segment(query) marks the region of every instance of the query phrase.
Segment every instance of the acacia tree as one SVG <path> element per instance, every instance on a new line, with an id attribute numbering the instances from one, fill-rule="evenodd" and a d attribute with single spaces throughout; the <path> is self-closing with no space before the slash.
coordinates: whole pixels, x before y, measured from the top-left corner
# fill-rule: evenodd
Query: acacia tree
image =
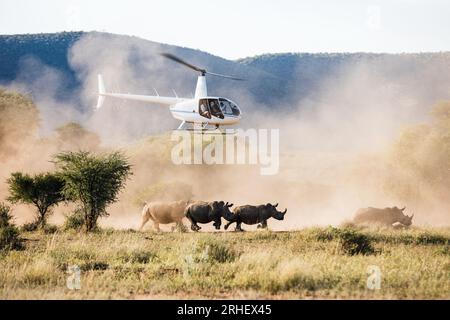
<path id="1" fill-rule="evenodd" d="M 36 228 L 41 228 L 45 226 L 48 217 L 51 212 L 51 208 L 65 199 L 62 193 L 64 182 L 58 175 L 50 173 L 42 173 L 32 176 L 18 172 L 14 172 L 8 180 L 10 196 L 8 197 L 8 201 L 15 203 L 33 204 L 37 209 L 37 216 L 34 224 Z"/>
<path id="2" fill-rule="evenodd" d="M 55 162 L 65 183 L 63 193 L 67 199 L 71 200 L 79 204 L 84 216 L 84 222 L 86 231 L 91 231 L 97 227 L 97 219 L 102 216 L 107 216 L 106 207 L 116 201 L 119 192 L 124 186 L 126 180 L 131 173 L 131 166 L 122 154 L 118 152 L 100 155 L 95 155 L 89 152 L 83 151 L 77 152 L 66 152 L 58 154 L 55 158 Z"/>

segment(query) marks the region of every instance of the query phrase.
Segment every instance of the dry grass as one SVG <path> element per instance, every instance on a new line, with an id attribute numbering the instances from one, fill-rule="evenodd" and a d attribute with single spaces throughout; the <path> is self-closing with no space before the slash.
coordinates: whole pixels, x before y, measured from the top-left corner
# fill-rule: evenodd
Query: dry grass
<path id="1" fill-rule="evenodd" d="M 66 231 L 53 234 L 37 233 L 25 233 L 26 250 L 3 252 L 0 256 L 0 299 L 55 299 L 166 298 L 304 298 L 424 299 L 450 298 L 450 229 L 430 229 L 358 231 L 358 235 L 363 234 L 375 249 L 371 254 L 348 254 L 340 249 L 342 238 L 328 235 L 331 229 L 311 228 L 292 232 L 273 232 L 267 231 L 239 233 L 230 232 L 210 233 L 159 233 L 106 230 L 91 234 L 83 234 Z M 81 290 L 69 290 L 66 286 L 67 266 L 77 264 L 81 270 Z M 371 265 L 379 266 L 382 273 L 381 290 L 366 289 L 367 268 Z"/>

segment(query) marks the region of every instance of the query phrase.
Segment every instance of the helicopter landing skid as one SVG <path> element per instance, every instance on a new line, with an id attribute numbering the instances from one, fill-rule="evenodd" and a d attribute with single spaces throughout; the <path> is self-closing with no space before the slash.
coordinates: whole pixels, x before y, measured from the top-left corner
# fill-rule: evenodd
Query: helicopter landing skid
<path id="1" fill-rule="evenodd" d="M 220 129 L 220 127 L 215 125 L 213 126 L 207 124 L 209 123 L 187 123 L 184 120 L 176 130 L 180 131 L 184 131 L 191 132 L 195 134 L 219 134 L 224 135 L 231 134 L 235 134 L 235 130 L 231 131 L 230 129 L 224 130 Z"/>

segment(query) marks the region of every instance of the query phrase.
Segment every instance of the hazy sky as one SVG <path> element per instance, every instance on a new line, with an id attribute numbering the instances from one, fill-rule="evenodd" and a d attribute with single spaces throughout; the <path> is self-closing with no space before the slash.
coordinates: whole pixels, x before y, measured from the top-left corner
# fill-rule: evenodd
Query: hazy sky
<path id="1" fill-rule="evenodd" d="M 391 52 L 450 51 L 450 0 L 323 0 L 319 1 L 279 0 L 191 0 L 187 1 L 163 0 L 146 1 L 130 0 L 124 1 L 88 0 L 72 1 L 50 0 L 0 0 L 0 34 L 52 32 L 78 30 L 90 31 L 95 30 L 136 36 L 155 41 L 200 49 L 230 59 L 271 52 L 353 52 L 358 51 Z"/>

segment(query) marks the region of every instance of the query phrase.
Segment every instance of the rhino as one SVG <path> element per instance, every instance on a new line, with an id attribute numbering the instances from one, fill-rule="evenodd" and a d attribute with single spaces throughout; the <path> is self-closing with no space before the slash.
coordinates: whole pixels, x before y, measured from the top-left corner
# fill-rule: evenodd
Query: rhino
<path id="1" fill-rule="evenodd" d="M 229 208 L 234 205 L 227 202 L 225 204 L 224 201 L 216 201 L 210 202 L 198 201 L 193 203 L 186 207 L 185 212 L 185 216 L 190 220 L 191 224 L 191 230 L 196 231 L 200 230 L 202 228 L 197 224 L 200 223 L 205 224 L 214 221 L 213 225 L 216 229 L 220 229 L 221 223 L 221 218 L 223 217 L 227 220 L 232 219 L 234 215 L 230 212 Z"/>
<path id="2" fill-rule="evenodd" d="M 278 203 L 274 205 L 267 203 L 268 204 L 255 206 L 251 205 L 247 205 L 239 206 L 235 208 L 233 213 L 233 217 L 225 226 L 225 231 L 232 223 L 236 223 L 235 231 L 244 231 L 241 227 L 241 223 L 251 225 L 258 224 L 257 228 L 267 228 L 267 219 L 272 218 L 279 220 L 283 220 L 285 215 L 287 211 L 287 207 L 283 212 L 277 210 Z"/>
<path id="3" fill-rule="evenodd" d="M 174 201 L 170 202 L 150 202 L 145 204 L 142 211 L 142 221 L 139 230 L 141 230 L 147 222 L 148 220 L 152 220 L 154 227 L 156 231 L 160 231 L 159 224 L 166 224 L 175 223 L 176 226 L 183 226 L 182 220 L 185 216 L 184 213 L 185 209 L 189 203 L 189 201 Z"/>
<path id="4" fill-rule="evenodd" d="M 361 225 L 362 224 L 379 224 L 391 227 L 400 224 L 406 226 L 410 226 L 414 215 L 408 216 L 403 213 L 406 207 L 400 209 L 397 207 L 387 207 L 383 209 L 379 208 L 367 207 L 369 208 L 362 208 L 357 211 L 353 219 L 353 223 Z"/>

